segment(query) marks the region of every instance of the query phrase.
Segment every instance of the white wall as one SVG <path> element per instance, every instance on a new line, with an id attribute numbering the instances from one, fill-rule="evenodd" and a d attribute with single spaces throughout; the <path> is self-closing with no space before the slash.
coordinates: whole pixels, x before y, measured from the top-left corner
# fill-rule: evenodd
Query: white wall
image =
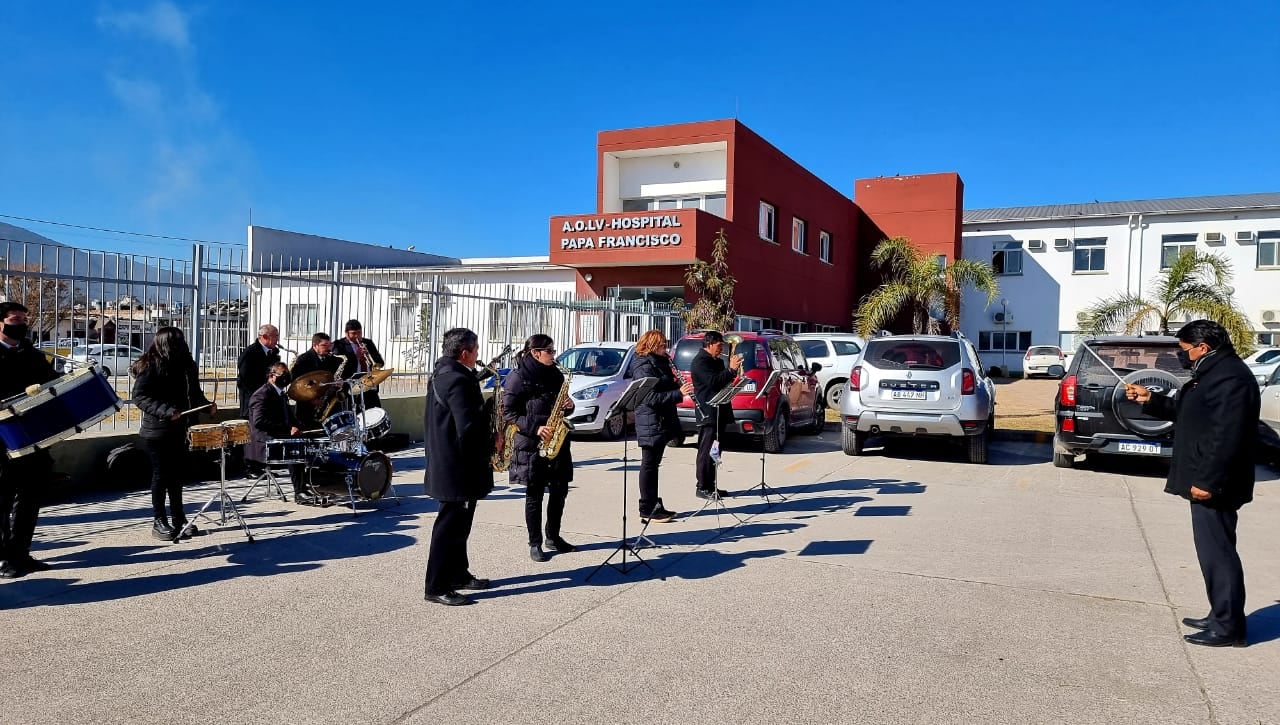
<path id="1" fill-rule="evenodd" d="M 725 193 L 727 180 L 727 150 L 724 143 L 714 144 L 701 144 L 690 147 L 672 147 L 667 154 L 665 149 L 650 149 L 643 152 L 624 152 L 620 154 L 605 154 L 603 168 L 604 212 L 616 212 L 622 210 L 622 199 L 646 198 Z"/>
<path id="2" fill-rule="evenodd" d="M 1280 268 L 1257 269 L 1257 243 L 1242 244 L 1235 241 L 1235 231 L 1280 230 L 1280 212 L 1244 212 L 1175 214 L 1034 222 L 965 224 L 963 235 L 963 257 L 990 262 L 994 242 L 1013 240 L 1023 241 L 1023 275 L 999 277 L 1002 297 L 1007 298 L 1012 319 L 1007 330 L 1031 330 L 1033 344 L 1073 343 L 1068 334 L 1079 329 L 1076 315 L 1102 298 L 1119 294 L 1149 295 L 1152 282 L 1160 273 L 1162 235 L 1199 233 L 1198 250 L 1223 255 L 1232 263 L 1236 303 L 1252 320 L 1256 331 L 1277 333 L 1275 342 L 1280 343 L 1280 325 L 1262 323 L 1261 312 L 1265 309 L 1280 309 Z M 1105 273 L 1073 273 L 1074 248 L 1062 251 L 1053 248 L 1055 238 L 1107 237 Z M 999 300 L 989 309 L 983 310 L 984 297 L 971 292 L 966 295 L 962 312 L 961 330 L 977 344 L 980 332 L 1002 329 L 992 321 L 992 312 L 1000 310 Z M 1227 240 L 1222 244 L 1206 244 L 1205 232 L 1221 232 Z M 1039 238 L 1045 242 L 1044 251 L 1028 251 L 1026 241 Z M 983 357 L 990 364 L 999 364 L 996 353 Z M 1010 367 L 1016 371 L 1021 369 L 1010 355 Z"/>

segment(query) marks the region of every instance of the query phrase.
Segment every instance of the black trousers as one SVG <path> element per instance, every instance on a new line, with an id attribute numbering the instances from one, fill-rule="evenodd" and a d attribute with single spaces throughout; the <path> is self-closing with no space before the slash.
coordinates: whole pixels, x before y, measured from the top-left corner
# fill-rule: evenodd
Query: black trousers
<path id="1" fill-rule="evenodd" d="M 717 438 L 716 426 L 706 425 L 698 428 L 698 451 L 696 461 L 696 469 L 697 487 L 702 490 L 709 491 L 716 489 L 716 465 L 711 456 L 712 445 Z"/>
<path id="2" fill-rule="evenodd" d="M 559 539 L 563 513 L 569 488 L 569 482 L 549 482 L 549 462 L 537 457 L 533 462 L 531 481 L 525 481 L 525 516 L 530 546 L 541 546 L 544 540 L 542 529 L 542 503 L 544 492 L 549 492 L 546 508 L 546 539 Z"/>
<path id="3" fill-rule="evenodd" d="M 442 501 L 432 531 L 425 578 L 425 594 L 438 595 L 453 591 L 460 584 L 470 579 L 467 545 L 474 519 L 476 501 Z"/>
<path id="4" fill-rule="evenodd" d="M 46 485 L 52 471 L 52 461 L 46 452 L 36 452 L 23 457 L 0 461 L 0 561 L 21 562 L 28 558 L 39 509 L 38 491 Z"/>
<path id="5" fill-rule="evenodd" d="M 1237 511 L 1220 510 L 1192 502 L 1191 509 L 1193 538 L 1211 609 L 1209 616 L 1209 628 L 1220 635 L 1242 638 L 1246 636 L 1245 593 L 1244 574 L 1236 546 Z"/>
<path id="6" fill-rule="evenodd" d="M 648 516 L 658 504 L 658 489 L 659 483 L 658 470 L 663 458 L 667 442 L 664 440 L 656 445 L 641 447 L 641 461 L 639 471 L 639 511 L 642 516 Z"/>
<path id="7" fill-rule="evenodd" d="M 140 446 L 149 456 L 151 463 L 151 492 L 154 518 L 169 521 L 175 525 L 186 521 L 183 501 L 182 488 L 186 479 L 187 459 L 187 446 L 184 432 L 177 435 L 172 434 L 154 438 L 139 437 Z M 169 506 L 167 515 L 165 506 L 167 497 Z M 170 521 L 168 514 L 173 515 Z"/>

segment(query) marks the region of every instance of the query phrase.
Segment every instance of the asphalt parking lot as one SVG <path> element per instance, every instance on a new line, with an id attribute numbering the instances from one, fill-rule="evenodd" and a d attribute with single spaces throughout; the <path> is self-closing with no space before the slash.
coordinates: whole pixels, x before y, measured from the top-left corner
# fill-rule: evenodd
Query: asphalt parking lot
<path id="1" fill-rule="evenodd" d="M 527 558 L 520 491 L 503 484 L 478 509 L 471 550 L 473 572 L 495 580 L 474 607 L 447 608 L 422 601 L 422 576 L 434 504 L 421 495 L 421 449 L 395 455 L 400 503 L 362 504 L 359 517 L 337 506 L 319 509 L 255 497 L 242 509 L 258 541 L 250 545 L 234 525 L 176 546 L 150 539 L 146 495 L 106 496 L 46 508 L 33 553 L 57 568 L 0 585 L 0 677 L 7 702 L 0 721 L 29 723 L 164 721 L 170 723 L 701 722 L 1280 723 L 1280 528 L 1280 475 L 1260 467 L 1257 499 L 1241 515 L 1240 544 L 1248 579 L 1251 647 L 1209 651 L 1184 645 L 1178 620 L 1207 610 L 1191 541 L 1186 503 L 1162 493 L 1161 471 L 1141 462 L 1054 470 L 1045 444 L 1000 442 L 987 466 L 971 466 L 946 445 L 910 444 L 858 458 L 845 457 L 831 427 L 822 437 L 795 437 L 785 454 L 767 457 L 767 483 L 789 498 L 766 500 L 745 490 L 761 480 L 759 452 L 727 450 L 720 484 L 736 493 L 727 510 L 651 527 L 645 566 L 624 574 L 608 568 L 584 581 L 618 545 L 622 523 L 623 443 L 575 441 L 576 475 L 563 535 L 581 548 L 538 565 Z M 693 450 L 671 450 L 663 467 L 662 494 L 668 509 L 693 512 Z M 636 460 L 627 467 L 628 515 L 634 507 Z M 189 492 L 189 504 L 209 498 L 208 488 Z"/>

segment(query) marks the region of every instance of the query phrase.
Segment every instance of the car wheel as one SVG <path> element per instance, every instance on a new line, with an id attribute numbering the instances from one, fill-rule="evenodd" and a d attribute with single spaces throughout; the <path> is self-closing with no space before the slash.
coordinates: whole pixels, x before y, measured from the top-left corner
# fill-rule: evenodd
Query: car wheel
<path id="1" fill-rule="evenodd" d="M 843 380 L 833 380 L 827 387 L 825 392 L 826 404 L 829 409 L 835 410 L 839 410 L 841 399 L 847 382 Z"/>
<path id="2" fill-rule="evenodd" d="M 842 449 L 845 454 L 851 456 L 862 456 L 867 437 L 866 433 L 853 430 L 844 425 L 842 428 Z"/>
<path id="3" fill-rule="evenodd" d="M 771 453 L 779 453 L 784 449 L 787 438 L 789 411 L 784 408 L 778 410 L 773 426 L 766 431 L 764 444 L 766 452 Z"/>
<path id="4" fill-rule="evenodd" d="M 969 436 L 967 439 L 968 448 L 967 452 L 968 462 L 975 464 L 984 464 L 988 462 L 989 446 L 989 433 L 985 430 L 983 433 L 973 436 Z"/>
<path id="5" fill-rule="evenodd" d="M 804 432 L 809 435 L 819 435 L 824 431 L 825 425 L 825 408 L 822 397 L 818 396 L 815 399 L 811 422 Z"/>
<path id="6" fill-rule="evenodd" d="M 113 377 L 113 372 L 108 368 L 104 366 L 102 369 L 102 374 L 107 377 Z"/>
<path id="7" fill-rule="evenodd" d="M 625 413 L 613 417 L 605 421 L 601 430 L 601 437 L 607 440 L 616 440 L 622 436 L 626 430 L 626 417 Z"/>
<path id="8" fill-rule="evenodd" d="M 1075 461 L 1075 455 L 1071 453 L 1060 453 L 1055 451 L 1053 454 L 1053 466 L 1059 468 L 1073 468 Z"/>

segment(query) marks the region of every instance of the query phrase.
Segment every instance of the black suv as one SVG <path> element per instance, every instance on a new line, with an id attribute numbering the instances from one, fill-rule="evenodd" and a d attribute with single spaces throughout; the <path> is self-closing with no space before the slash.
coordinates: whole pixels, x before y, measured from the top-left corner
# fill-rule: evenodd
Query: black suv
<path id="1" fill-rule="evenodd" d="M 1059 468 L 1072 468 L 1078 455 L 1092 453 L 1168 457 L 1172 455 L 1173 423 L 1143 414 L 1141 405 L 1129 400 L 1121 382 L 1142 385 L 1156 393 L 1174 396 L 1190 378 L 1190 371 L 1182 368 L 1177 357 L 1178 343 L 1175 337 L 1124 337 L 1108 336 L 1087 339 L 1079 345 L 1071 362 L 1061 382 L 1055 404 L 1056 422 L 1053 462 Z"/>

